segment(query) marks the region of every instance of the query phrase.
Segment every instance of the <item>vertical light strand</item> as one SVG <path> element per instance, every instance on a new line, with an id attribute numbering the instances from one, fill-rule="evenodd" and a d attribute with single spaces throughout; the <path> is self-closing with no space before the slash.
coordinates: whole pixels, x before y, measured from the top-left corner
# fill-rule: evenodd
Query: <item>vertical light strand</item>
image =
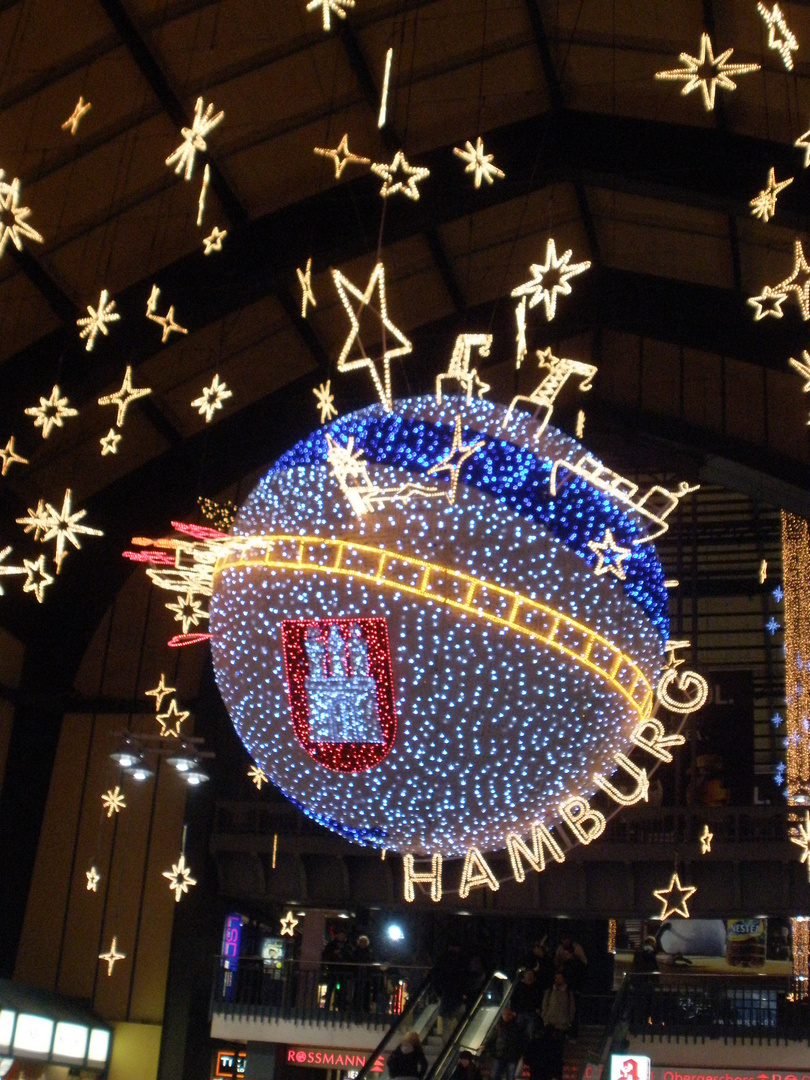
<path id="1" fill-rule="evenodd" d="M 786 727 L 786 764 L 787 798 L 789 806 L 800 806 L 810 802 L 810 680 L 806 679 L 807 671 L 806 666 L 810 660 L 810 538 L 806 521 L 783 510 L 782 515 L 782 544 L 785 640 Z M 799 818 L 794 813 L 788 818 L 792 830 Z"/>
<path id="2" fill-rule="evenodd" d="M 616 950 L 616 942 L 617 924 L 616 920 L 611 918 L 608 922 L 608 934 L 607 949 L 608 953 L 615 954 Z"/>
<path id="3" fill-rule="evenodd" d="M 389 47 L 386 55 L 386 59 L 381 97 L 381 101 L 378 119 L 378 128 L 382 129 L 385 125 L 387 118 L 387 103 L 393 54 L 393 47 Z"/>
<path id="4" fill-rule="evenodd" d="M 797 996 L 804 998 L 808 997 L 808 961 L 810 957 L 810 921 L 804 917 L 791 918 L 791 946 L 793 970 L 793 976 L 797 980 L 796 991 Z"/>
<path id="5" fill-rule="evenodd" d="M 278 835 L 276 832 L 273 837 L 272 860 L 272 869 L 275 870 L 276 869 L 277 849 L 278 839 Z"/>

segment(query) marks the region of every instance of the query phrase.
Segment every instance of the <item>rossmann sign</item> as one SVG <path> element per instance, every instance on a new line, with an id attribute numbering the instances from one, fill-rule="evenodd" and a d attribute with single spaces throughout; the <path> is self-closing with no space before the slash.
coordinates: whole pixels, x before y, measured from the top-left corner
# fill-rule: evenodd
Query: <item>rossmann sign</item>
<path id="1" fill-rule="evenodd" d="M 290 1065 L 351 1070 L 360 1069 L 365 1065 L 368 1055 L 365 1051 L 341 1050 L 318 1047 L 288 1047 L 286 1060 Z M 384 1068 L 384 1058 L 380 1055 L 371 1069 L 371 1073 L 381 1073 Z"/>

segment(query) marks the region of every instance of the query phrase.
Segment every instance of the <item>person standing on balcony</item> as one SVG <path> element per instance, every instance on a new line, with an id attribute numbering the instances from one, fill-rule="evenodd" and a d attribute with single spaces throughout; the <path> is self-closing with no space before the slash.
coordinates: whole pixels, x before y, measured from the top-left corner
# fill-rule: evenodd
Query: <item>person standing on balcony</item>
<path id="1" fill-rule="evenodd" d="M 408 1078 L 408 1080 L 421 1080 L 427 1071 L 428 1065 L 418 1032 L 412 1030 L 405 1037 L 399 1045 L 390 1055 L 387 1062 L 389 1076 L 394 1080 L 398 1078 Z"/>
<path id="2" fill-rule="evenodd" d="M 372 1000 L 372 990 L 376 989 L 375 980 L 379 972 L 373 968 L 375 958 L 371 948 L 369 937 L 365 934 L 360 934 L 356 940 L 353 951 L 354 972 L 355 984 L 353 999 L 354 1011 L 366 1015 L 371 1012 Z"/>
<path id="3" fill-rule="evenodd" d="M 352 961 L 353 955 L 347 932 L 340 927 L 334 933 L 322 952 L 323 974 L 326 985 L 325 1006 L 327 1010 L 341 1011 L 347 1001 L 348 964 Z"/>

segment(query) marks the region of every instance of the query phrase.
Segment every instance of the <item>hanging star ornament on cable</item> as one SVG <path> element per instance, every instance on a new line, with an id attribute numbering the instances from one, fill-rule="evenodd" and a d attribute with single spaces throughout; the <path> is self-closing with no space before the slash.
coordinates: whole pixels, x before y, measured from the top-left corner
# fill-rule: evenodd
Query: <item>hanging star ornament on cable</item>
<path id="1" fill-rule="evenodd" d="M 113 455 L 117 454 L 119 444 L 122 438 L 121 434 L 117 432 L 114 428 L 110 428 L 107 434 L 99 439 L 101 447 L 101 456 Z"/>
<path id="2" fill-rule="evenodd" d="M 411 166 L 406 159 L 404 151 L 397 151 L 391 164 L 375 163 L 371 165 L 371 171 L 384 180 L 380 193 L 384 199 L 399 192 L 416 202 L 420 197 L 420 193 L 416 185 L 421 180 L 427 178 L 430 174 L 430 170 L 424 167 Z"/>
<path id="3" fill-rule="evenodd" d="M 528 307 L 533 308 L 542 301 L 544 303 L 547 321 L 551 321 L 556 315 L 557 294 L 570 295 L 572 291 L 569 279 L 582 273 L 591 267 L 590 261 L 571 264 L 572 250 L 568 249 L 558 258 L 555 240 L 551 238 L 547 241 L 546 260 L 544 264 L 530 264 L 532 279 L 512 290 L 511 297 L 530 296 Z"/>
<path id="4" fill-rule="evenodd" d="M 169 880 L 169 887 L 175 894 L 175 902 L 179 903 L 182 895 L 188 893 L 189 887 L 197 884 L 197 880 L 191 877 L 190 867 L 186 866 L 185 861 L 185 855 L 181 853 L 177 863 L 172 865 L 171 871 L 162 872 L 162 875 Z"/>
<path id="5" fill-rule="evenodd" d="M 7 576 L 17 576 L 27 574 L 28 572 L 25 566 L 3 565 L 4 561 L 10 554 L 12 550 L 11 544 L 0 550 L 0 578 Z M 0 584 L 0 596 L 4 595 L 4 589 L 1 581 Z"/>
<path id="6" fill-rule="evenodd" d="M 128 407 L 133 401 L 151 394 L 151 388 L 132 388 L 132 368 L 128 365 L 126 369 L 124 379 L 120 390 L 113 394 L 103 396 L 97 399 L 99 405 L 116 405 L 117 411 L 116 426 L 120 428 L 124 423 Z"/>
<path id="7" fill-rule="evenodd" d="M 338 412 L 334 405 L 334 398 L 331 392 L 330 386 L 331 380 L 327 380 L 326 383 L 322 384 L 318 387 L 313 389 L 313 393 L 316 397 L 317 405 L 320 411 L 320 422 L 323 424 L 333 417 L 337 416 Z"/>
<path id="8" fill-rule="evenodd" d="M 354 8 L 356 0 L 309 0 L 306 8 L 307 12 L 312 12 L 322 8 L 323 20 L 323 29 L 328 32 L 331 28 L 331 14 L 334 13 L 341 19 L 346 19 L 346 10 Z"/>
<path id="9" fill-rule="evenodd" d="M 189 711 L 179 710 L 176 698 L 172 698 L 166 712 L 162 712 L 158 711 L 156 717 L 157 722 L 160 726 L 160 736 L 167 737 L 179 738 L 182 724 L 190 715 Z"/>
<path id="10" fill-rule="evenodd" d="M 460 158 L 468 163 L 464 172 L 474 173 L 474 187 L 479 190 L 482 180 L 492 185 L 495 177 L 505 178 L 505 173 L 492 164 L 494 154 L 484 154 L 484 147 L 482 139 L 478 135 L 475 146 L 467 139 L 464 149 L 454 147 L 453 153 Z"/>
<path id="11" fill-rule="evenodd" d="M 461 416 L 456 414 L 451 448 L 443 458 L 428 468 L 427 473 L 433 475 L 447 471 L 450 475 L 450 484 L 449 503 L 454 505 L 460 477 L 460 471 L 466 461 L 476 453 L 485 443 L 486 439 L 481 439 L 473 444 L 464 445 L 462 441 Z"/>
<path id="12" fill-rule="evenodd" d="M 0 459 L 3 463 L 0 467 L 0 476 L 5 476 L 12 464 L 29 464 L 29 461 L 15 452 L 15 437 L 12 435 L 4 448 L 0 448 Z"/>
<path id="13" fill-rule="evenodd" d="M 293 913 L 290 909 L 286 916 L 282 917 L 281 922 L 280 936 L 287 936 L 294 937 L 294 928 L 298 925 L 299 921 L 293 914 Z"/>
<path id="14" fill-rule="evenodd" d="M 101 800 L 103 805 L 107 812 L 106 816 L 109 820 L 114 814 L 120 813 L 122 809 L 126 809 L 125 797 L 118 784 L 114 789 L 110 789 L 101 795 Z"/>
<path id="15" fill-rule="evenodd" d="M 247 775 L 258 789 L 261 790 L 262 785 L 269 782 L 269 778 L 263 769 L 259 766 L 255 764 L 248 770 Z"/>
<path id="16" fill-rule="evenodd" d="M 110 335 L 106 325 L 120 320 L 121 316 L 115 310 L 115 300 L 110 300 L 108 292 L 105 288 L 101 291 L 98 308 L 87 305 L 88 316 L 76 320 L 78 326 L 83 327 L 79 335 L 80 339 L 88 339 L 85 347 L 88 352 L 93 350 L 96 338 L 100 331 L 104 336 Z"/>
<path id="17" fill-rule="evenodd" d="M 44 602 L 44 590 L 56 579 L 45 570 L 45 556 L 41 554 L 35 562 L 24 558 L 23 562 L 27 577 L 26 581 L 23 585 L 23 593 L 34 592 L 36 599 L 40 604 Z"/>
<path id="18" fill-rule="evenodd" d="M 662 903 L 661 913 L 658 917 L 662 922 L 676 913 L 685 919 L 691 918 L 686 903 L 697 890 L 696 887 L 682 886 L 676 871 L 672 876 L 667 889 L 653 890 L 653 896 Z"/>
<path id="19" fill-rule="evenodd" d="M 587 546 L 599 557 L 593 572 L 598 576 L 610 572 L 621 580 L 625 580 L 626 575 L 623 563 L 626 558 L 630 556 L 632 549 L 623 547 L 617 544 L 610 529 L 606 529 L 602 542 L 589 540 Z"/>
<path id="20" fill-rule="evenodd" d="M 215 225 L 210 235 L 203 240 L 204 248 L 204 254 L 208 255 L 214 251 L 222 251 L 222 242 L 228 234 L 228 230 L 221 230 Z"/>
<path id="21" fill-rule="evenodd" d="M 78 416 L 78 411 L 70 406 L 66 396 L 62 396 L 59 386 L 55 385 L 52 390 L 49 398 L 40 397 L 40 405 L 25 409 L 25 414 L 35 417 L 34 426 L 42 428 L 42 438 L 47 440 L 53 427 L 64 427 L 63 420 L 68 417 Z"/>
<path id="22" fill-rule="evenodd" d="M 684 52 L 678 54 L 683 68 L 657 72 L 654 77 L 659 80 L 672 81 L 685 81 L 686 85 L 681 90 L 682 95 L 687 95 L 696 89 L 700 89 L 706 111 L 714 110 L 715 96 L 717 86 L 730 91 L 736 90 L 736 84 L 729 76 L 749 73 L 759 70 L 760 65 L 755 63 L 730 64 L 726 62 L 734 50 L 730 47 L 715 58 L 711 41 L 709 35 L 704 32 L 701 38 L 700 56 L 696 57 Z"/>
<path id="23" fill-rule="evenodd" d="M 57 511 L 52 504 L 46 503 L 47 518 L 45 524 L 46 529 L 41 541 L 45 543 L 52 539 L 56 539 L 56 549 L 54 557 L 58 574 L 61 569 L 61 564 L 67 553 L 66 545 L 69 541 L 75 549 L 80 549 L 81 544 L 78 538 L 80 534 L 96 536 L 104 536 L 103 531 L 79 523 L 86 516 L 87 510 L 72 511 L 72 492 L 69 487 L 65 492 L 61 511 Z"/>
<path id="24" fill-rule="evenodd" d="M 108 977 L 112 976 L 115 963 L 126 958 L 126 954 L 117 952 L 117 936 L 113 936 L 110 948 L 108 952 L 104 954 L 99 954 L 98 958 L 107 962 L 108 967 L 107 972 Z"/>
<path id="25" fill-rule="evenodd" d="M 95 866 L 91 866 L 90 870 L 86 872 L 86 887 L 87 891 L 97 892 L 97 888 L 101 878 Z"/>
<path id="26" fill-rule="evenodd" d="M 22 236 L 39 243 L 45 242 L 43 236 L 29 225 L 27 220 L 31 213 L 30 208 L 19 206 L 21 187 L 19 179 L 15 177 L 10 184 L 3 181 L 4 171 L 0 168 L 0 258 L 3 254 L 10 239 L 19 252 L 23 250 Z"/>
<path id="27" fill-rule="evenodd" d="M 71 135 L 75 136 L 79 124 L 82 119 L 92 108 L 92 103 L 84 101 L 83 96 L 80 96 L 71 114 L 61 125 L 62 130 L 69 130 Z"/>
<path id="28" fill-rule="evenodd" d="M 757 9 L 768 29 L 768 48 L 778 52 L 787 70 L 793 70 L 793 58 L 791 54 L 798 49 L 798 41 L 788 27 L 778 3 L 769 11 L 765 4 L 758 2 Z"/>
<path id="29" fill-rule="evenodd" d="M 775 170 L 772 166 L 769 171 L 768 184 L 766 189 L 760 191 L 756 197 L 749 202 L 752 215 L 767 223 L 775 215 L 777 197 L 779 193 L 792 183 L 794 178 L 792 177 L 780 182 L 775 181 Z"/>
<path id="30" fill-rule="evenodd" d="M 345 342 L 336 367 L 341 373 L 364 368 L 369 370 L 381 402 L 386 411 L 391 411 L 392 403 L 390 373 L 390 359 L 412 353 L 412 343 L 388 318 L 385 285 L 385 273 L 383 264 L 379 262 L 375 266 L 363 293 L 338 270 L 331 270 L 335 286 L 351 323 L 351 330 Z M 379 318 L 383 328 L 383 335 L 386 330 L 401 344 L 395 348 L 385 348 L 381 359 L 383 370 L 381 378 L 375 361 L 367 356 L 360 340 L 361 357 L 351 361 L 347 358 L 359 333 L 359 314 L 367 307 L 376 288 L 379 298 L 379 308 L 368 308 Z M 360 305 L 355 313 L 348 294 L 360 300 Z"/>
<path id="31" fill-rule="evenodd" d="M 767 317 L 783 318 L 782 306 L 787 299 L 787 293 L 766 285 L 761 294 L 748 298 L 747 304 L 755 308 L 754 321 L 759 321 Z"/>
<path id="32" fill-rule="evenodd" d="M 189 331 L 174 320 L 174 305 L 169 306 L 166 315 L 162 316 L 157 313 L 157 306 L 160 290 L 157 286 L 153 285 L 151 294 L 147 304 L 146 318 L 162 326 L 162 343 L 166 343 L 171 332 L 187 335 Z"/>
<path id="33" fill-rule="evenodd" d="M 699 838 L 701 845 L 701 854 L 711 854 L 711 846 L 713 838 L 713 834 L 710 832 L 708 824 L 704 824 L 703 832 Z"/>
<path id="34" fill-rule="evenodd" d="M 204 387 L 200 396 L 191 402 L 191 406 L 198 409 L 199 414 L 205 416 L 205 422 L 209 423 L 217 410 L 223 409 L 225 400 L 234 396 L 232 392 L 224 381 L 220 381 L 219 375 L 215 374 L 210 386 Z"/>
<path id="35" fill-rule="evenodd" d="M 160 711 L 164 697 L 174 694 L 177 689 L 167 685 L 165 681 L 165 674 L 161 673 L 160 679 L 157 686 L 144 692 L 146 696 L 151 696 L 155 698 L 155 704 L 156 712 Z"/>
<path id="36" fill-rule="evenodd" d="M 790 837 L 791 842 L 802 848 L 800 863 L 807 863 L 808 875 L 808 880 L 810 880 L 810 812 L 806 812 L 804 822 L 798 822 L 796 828 L 799 835 Z"/>
<path id="37" fill-rule="evenodd" d="M 224 110 L 213 116 L 214 105 L 210 102 L 203 112 L 204 101 L 202 97 L 198 97 L 195 106 L 195 110 L 191 128 L 181 127 L 182 143 L 167 158 L 165 164 L 169 166 L 175 164 L 175 172 L 178 176 L 183 171 L 186 182 L 191 179 L 195 162 L 196 153 L 207 149 L 206 137 L 224 118 Z"/>
<path id="38" fill-rule="evenodd" d="M 348 132 L 344 134 L 336 149 L 317 147 L 313 148 L 313 152 L 321 156 L 333 158 L 334 163 L 336 180 L 340 178 L 347 164 L 370 165 L 370 158 L 355 155 L 349 151 L 348 142 Z"/>

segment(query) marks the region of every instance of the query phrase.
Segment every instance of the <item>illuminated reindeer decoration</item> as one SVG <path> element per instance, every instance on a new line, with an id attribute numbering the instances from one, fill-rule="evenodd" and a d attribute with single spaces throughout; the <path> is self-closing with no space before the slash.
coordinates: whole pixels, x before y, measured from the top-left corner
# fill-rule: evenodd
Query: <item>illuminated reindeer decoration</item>
<path id="1" fill-rule="evenodd" d="M 545 430 L 553 411 L 553 405 L 555 400 L 568 378 L 572 376 L 582 376 L 579 390 L 586 391 L 591 390 L 593 378 L 598 370 L 596 366 L 582 362 L 554 356 L 549 348 L 537 352 L 539 369 L 548 369 L 548 373 L 530 395 L 518 395 L 513 398 L 502 423 L 502 427 L 506 427 L 511 418 L 515 406 L 519 400 L 546 410 L 538 434 Z"/>

